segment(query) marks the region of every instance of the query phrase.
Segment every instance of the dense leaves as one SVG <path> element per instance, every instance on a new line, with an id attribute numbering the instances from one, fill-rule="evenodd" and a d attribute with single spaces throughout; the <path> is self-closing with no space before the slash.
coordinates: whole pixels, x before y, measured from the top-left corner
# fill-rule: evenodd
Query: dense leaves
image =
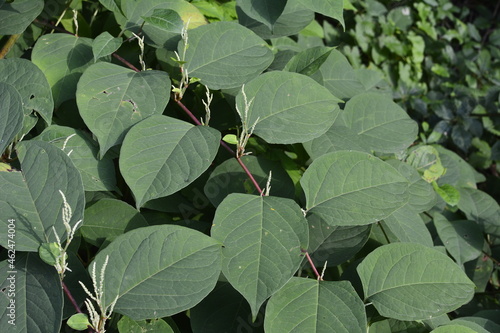
<path id="1" fill-rule="evenodd" d="M 376 0 L 147 0 L 51 1 L 0 0 L 0 282 L 0 331 L 57 333 L 75 330 L 119 333 L 330 332 L 498 332 L 500 216 L 499 196 L 500 126 L 500 7 L 489 1 L 414 0 L 402 1 Z"/>

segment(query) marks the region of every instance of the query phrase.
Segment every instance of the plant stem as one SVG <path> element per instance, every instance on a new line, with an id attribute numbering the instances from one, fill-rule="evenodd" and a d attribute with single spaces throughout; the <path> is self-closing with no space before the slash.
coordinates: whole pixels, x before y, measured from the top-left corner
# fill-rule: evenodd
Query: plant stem
<path id="1" fill-rule="evenodd" d="M 249 170 L 246 166 L 241 159 L 242 158 L 237 157 L 236 159 L 247 175 L 252 182 L 255 187 L 259 193 L 259 195 L 261 195 L 263 194 L 263 190 L 262 190 L 257 182 Z"/>
<path id="2" fill-rule="evenodd" d="M 500 262 L 496 259 L 494 258 L 490 255 L 484 251 L 482 251 L 483 255 L 487 257 L 488 259 L 492 260 L 492 261 L 495 265 L 500 266 Z"/>
<path id="3" fill-rule="evenodd" d="M 202 125 L 201 123 L 187 107 L 179 100 L 176 101 L 176 102 L 181 108 L 193 121 L 196 125 Z"/>
<path id="4" fill-rule="evenodd" d="M 140 72 L 140 70 L 138 69 L 129 62 L 117 54 L 115 53 L 113 53 L 112 56 L 114 57 L 124 64 L 128 67 L 136 72 Z"/>
<path id="5" fill-rule="evenodd" d="M 64 282 L 62 282 L 62 287 L 64 292 L 74 307 L 78 313 L 82 313 L 82 312 L 76 301 L 69 290 Z"/>
<path id="6" fill-rule="evenodd" d="M 3 59 L 8 53 L 14 45 L 17 40 L 21 35 L 19 34 L 13 34 L 15 35 L 11 35 L 5 44 L 0 51 L 0 59 Z"/>
<path id="7" fill-rule="evenodd" d="M 301 250 L 305 255 L 309 263 L 312 268 L 314 273 L 316 276 L 318 280 L 323 280 L 320 274 L 316 268 L 309 254 L 306 250 L 301 249 Z"/>

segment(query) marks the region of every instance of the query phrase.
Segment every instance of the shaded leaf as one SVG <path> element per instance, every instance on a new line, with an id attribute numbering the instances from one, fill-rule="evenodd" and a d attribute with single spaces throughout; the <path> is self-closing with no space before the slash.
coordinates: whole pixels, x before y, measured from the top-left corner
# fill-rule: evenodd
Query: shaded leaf
<path id="1" fill-rule="evenodd" d="M 310 76 L 317 72 L 321 66 L 326 60 L 332 51 L 333 49 L 329 47 L 318 46 L 318 47 L 309 48 L 293 56 L 290 60 L 285 66 L 283 70 L 285 71 L 296 72 L 308 76 Z"/>
<path id="2" fill-rule="evenodd" d="M 466 214 L 467 219 L 475 221 L 482 227 L 486 233 L 500 236 L 500 208 L 497 202 L 488 194 L 479 190 L 468 188 L 459 188 L 460 196 L 460 200 L 458 203 L 458 208 Z"/>
<path id="3" fill-rule="evenodd" d="M 328 1 L 320 0 L 299 0 L 305 7 L 310 9 L 316 12 L 335 19 L 341 24 L 344 29 L 345 29 L 343 14 L 344 4 L 343 0 L 332 0 Z"/>

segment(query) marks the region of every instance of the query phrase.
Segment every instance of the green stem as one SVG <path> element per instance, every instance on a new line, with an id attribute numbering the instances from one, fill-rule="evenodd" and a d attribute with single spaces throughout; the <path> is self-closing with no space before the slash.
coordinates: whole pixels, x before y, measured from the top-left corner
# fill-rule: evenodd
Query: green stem
<path id="1" fill-rule="evenodd" d="M 21 35 L 22 34 L 13 34 L 15 35 L 11 35 L 5 44 L 0 51 L 0 59 L 3 59 L 8 53 L 15 44 L 18 39 Z"/>

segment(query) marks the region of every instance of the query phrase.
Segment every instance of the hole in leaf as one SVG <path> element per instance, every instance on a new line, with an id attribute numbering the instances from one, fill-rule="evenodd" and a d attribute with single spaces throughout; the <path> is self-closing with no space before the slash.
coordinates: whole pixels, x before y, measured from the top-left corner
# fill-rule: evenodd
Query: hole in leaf
<path id="1" fill-rule="evenodd" d="M 31 100 L 35 98 L 35 97 L 32 93 L 29 98 Z"/>

